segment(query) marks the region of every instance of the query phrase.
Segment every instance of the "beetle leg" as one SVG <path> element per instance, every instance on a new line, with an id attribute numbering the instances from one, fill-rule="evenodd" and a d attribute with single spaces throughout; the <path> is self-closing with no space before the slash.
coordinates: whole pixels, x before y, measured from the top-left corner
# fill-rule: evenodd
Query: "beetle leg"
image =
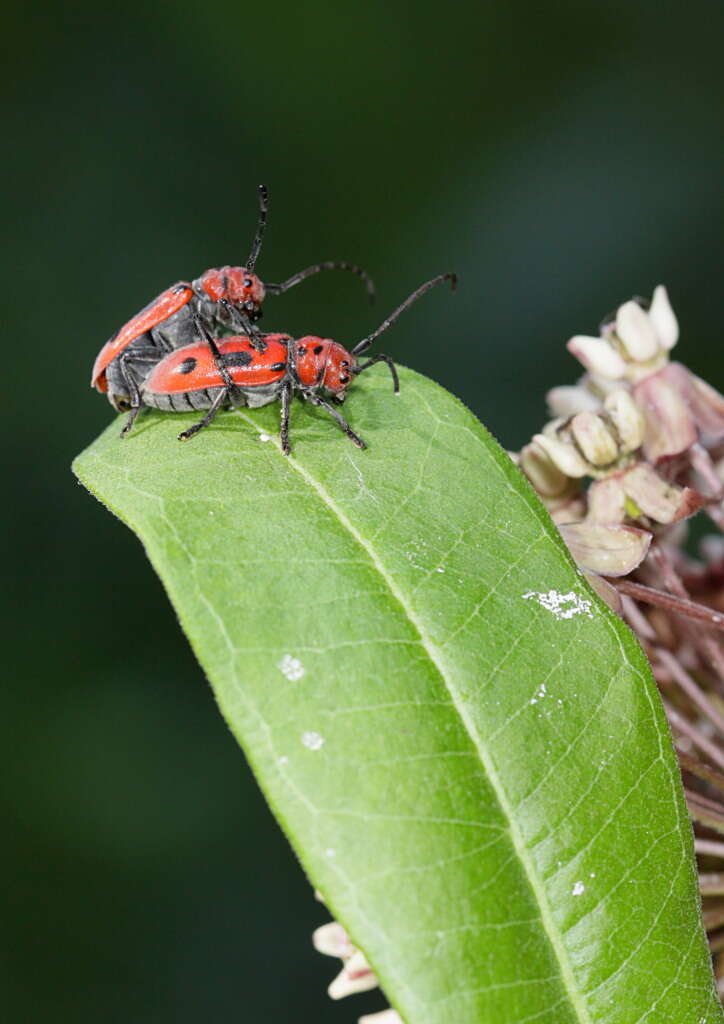
<path id="1" fill-rule="evenodd" d="M 237 330 L 240 329 L 250 340 L 253 347 L 258 351 L 263 353 L 267 346 L 263 335 L 244 312 L 225 299 L 221 299 L 219 303 L 223 306 L 227 313 L 233 329 Z"/>
<path id="2" fill-rule="evenodd" d="M 289 425 L 290 405 L 292 394 L 292 387 L 291 382 L 287 381 L 282 385 L 281 392 L 281 415 L 280 436 L 283 455 L 289 455 L 291 451 L 289 440 Z"/>
<path id="3" fill-rule="evenodd" d="M 224 403 L 229 398 L 230 390 L 227 386 L 219 390 L 218 394 L 214 399 L 208 411 L 199 422 L 178 435 L 178 440 L 186 440 L 193 436 L 201 430 L 210 425 L 218 411 L 221 409 Z"/>
<path id="4" fill-rule="evenodd" d="M 194 319 L 194 326 L 200 338 L 206 341 L 211 350 L 216 368 L 222 379 L 225 387 L 230 393 L 234 388 L 234 383 L 224 362 L 215 340 L 199 316 L 195 314 Z"/>
<path id="5" fill-rule="evenodd" d="M 159 361 L 159 354 L 156 349 L 148 348 L 139 348 L 123 354 L 118 358 L 122 377 L 128 389 L 130 404 L 130 413 L 120 435 L 124 439 L 131 429 L 143 405 L 138 387 L 129 367 L 130 363 L 145 363 L 154 364 Z"/>
<path id="6" fill-rule="evenodd" d="M 311 403 L 317 406 L 324 408 L 337 422 L 346 435 L 358 447 L 362 449 L 366 448 L 365 442 L 357 435 L 352 431 L 348 423 L 334 407 L 323 399 L 318 395 L 309 392 L 305 395 Z"/>
<path id="7" fill-rule="evenodd" d="M 163 353 L 168 353 L 173 351 L 174 346 L 163 333 L 157 325 L 149 331 L 151 338 L 161 351 Z"/>

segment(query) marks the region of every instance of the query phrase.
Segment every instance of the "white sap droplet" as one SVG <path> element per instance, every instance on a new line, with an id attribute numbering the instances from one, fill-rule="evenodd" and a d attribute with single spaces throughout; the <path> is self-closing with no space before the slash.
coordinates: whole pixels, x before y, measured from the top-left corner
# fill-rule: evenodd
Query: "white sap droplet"
<path id="1" fill-rule="evenodd" d="M 278 664 L 278 667 L 284 676 L 291 681 L 297 681 L 304 677 L 306 671 L 300 660 L 294 657 L 290 654 L 285 654 Z"/>
<path id="2" fill-rule="evenodd" d="M 288 756 L 284 755 L 278 758 L 278 763 L 280 766 L 284 766 L 288 764 L 289 760 Z"/>
<path id="3" fill-rule="evenodd" d="M 271 440 L 271 436 L 263 432 L 262 431 L 259 435 L 259 440 L 262 442 L 267 442 Z"/>
<path id="4" fill-rule="evenodd" d="M 437 567 L 436 571 L 439 573 L 444 573 L 445 571 L 444 567 L 440 566 L 441 567 Z"/>
<path id="5" fill-rule="evenodd" d="M 333 858 L 336 854 L 336 852 L 334 848 L 327 848 L 325 851 L 326 856 L 329 858 Z"/>
<path id="6" fill-rule="evenodd" d="M 542 683 L 536 693 L 534 698 L 532 698 L 529 702 L 531 705 L 536 703 L 546 697 L 547 691 L 545 683 Z"/>
<path id="7" fill-rule="evenodd" d="M 577 881 L 574 885 L 572 891 L 572 896 L 578 896 L 584 893 L 585 889 L 585 884 L 581 881 Z"/>
<path id="8" fill-rule="evenodd" d="M 596 876 L 595 872 L 591 872 L 590 874 L 590 878 L 595 878 Z"/>
<path id="9" fill-rule="evenodd" d="M 312 731 L 308 731 L 302 734 L 301 741 L 304 746 L 313 751 L 318 751 L 324 744 L 324 739 L 318 732 Z"/>
<path id="10" fill-rule="evenodd" d="M 533 599 L 543 608 L 553 614 L 555 618 L 561 620 L 570 619 L 577 615 L 584 614 L 593 619 L 591 601 L 576 594 L 572 591 L 564 594 L 552 589 L 547 592 L 541 592 L 529 591 L 522 595 L 524 600 Z"/>

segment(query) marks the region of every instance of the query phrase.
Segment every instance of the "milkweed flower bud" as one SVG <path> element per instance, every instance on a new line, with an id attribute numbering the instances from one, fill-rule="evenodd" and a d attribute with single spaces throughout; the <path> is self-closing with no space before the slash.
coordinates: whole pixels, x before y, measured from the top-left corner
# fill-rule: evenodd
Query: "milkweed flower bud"
<path id="1" fill-rule="evenodd" d="M 633 390 L 634 398 L 644 414 L 646 425 L 644 451 L 648 459 L 653 462 L 674 457 L 685 452 L 702 437 L 706 443 L 713 444 L 724 439 L 724 396 L 680 364 L 672 363 L 636 384 Z"/>
<path id="2" fill-rule="evenodd" d="M 582 364 L 590 373 L 608 380 L 616 380 L 623 379 L 626 375 L 626 364 L 623 358 L 618 354 L 607 340 L 582 335 L 578 335 L 571 338 L 567 344 L 568 349 Z"/>
<path id="3" fill-rule="evenodd" d="M 378 986 L 378 980 L 363 954 L 357 950 L 345 963 L 341 971 L 328 987 L 328 993 L 331 999 L 337 1000 L 350 995 L 370 990 Z"/>
<path id="4" fill-rule="evenodd" d="M 642 307 L 633 299 L 621 305 L 617 310 L 615 332 L 629 359 L 636 362 L 647 362 L 654 358 L 660 347 L 659 341 L 653 323 Z"/>
<path id="5" fill-rule="evenodd" d="M 674 347 L 679 337 L 679 325 L 670 303 L 665 285 L 658 285 L 654 291 L 651 304 L 648 313 L 654 327 L 661 346 L 668 351 Z"/>
<path id="6" fill-rule="evenodd" d="M 568 417 L 584 411 L 598 412 L 602 403 L 600 397 L 586 386 L 588 379 L 584 376 L 579 384 L 574 386 L 559 386 L 552 389 L 547 393 L 546 400 L 551 417 Z"/>
<path id="7" fill-rule="evenodd" d="M 621 485 L 628 499 L 636 506 L 632 511 L 645 515 L 661 524 L 667 525 L 690 516 L 702 506 L 704 499 L 700 493 L 688 487 L 681 488 L 662 479 L 649 464 L 641 462 L 621 475 Z"/>
<path id="8" fill-rule="evenodd" d="M 538 494 L 545 498 L 558 498 L 570 492 L 575 485 L 572 479 L 557 466 L 542 447 L 534 441 L 522 449 L 518 458 L 518 464 L 533 485 Z"/>
<path id="9" fill-rule="evenodd" d="M 625 454 L 634 452 L 643 444 L 645 432 L 645 419 L 635 400 L 627 390 L 619 389 L 608 394 L 604 401 L 604 408 L 614 427 L 619 439 L 619 451 Z"/>
<path id="10" fill-rule="evenodd" d="M 388 1009 L 371 1015 L 366 1015 L 358 1019 L 358 1024 L 403 1024 L 402 1019 L 396 1011 L 392 1009 Z"/>
<path id="11" fill-rule="evenodd" d="M 625 576 L 637 568 L 647 554 L 651 540 L 651 535 L 648 531 L 620 524 L 606 525 L 588 521 L 577 523 L 563 524 L 559 526 L 559 530 L 578 565 L 590 572 L 610 576 Z"/>
<path id="12" fill-rule="evenodd" d="M 597 468 L 609 466 L 615 462 L 619 453 L 616 441 L 603 419 L 594 413 L 586 411 L 576 414 L 570 422 L 570 430 L 579 449 L 589 464 Z"/>
<path id="13" fill-rule="evenodd" d="M 357 950 L 351 941 L 345 929 L 338 922 L 332 921 L 316 929 L 312 937 L 314 947 L 321 954 L 342 958 L 343 968 L 328 987 L 328 993 L 331 998 L 336 1000 L 358 992 L 368 991 L 378 986 L 378 979 L 361 951 Z"/>
<path id="14" fill-rule="evenodd" d="M 332 921 L 314 930 L 312 938 L 314 948 L 322 954 L 346 959 L 350 958 L 356 951 L 346 931 L 340 923 Z"/>
<path id="15" fill-rule="evenodd" d="M 582 478 L 588 474 L 589 468 L 581 455 L 571 443 L 544 433 L 534 435 L 533 442 L 542 448 L 553 464 L 565 475 L 572 478 Z"/>

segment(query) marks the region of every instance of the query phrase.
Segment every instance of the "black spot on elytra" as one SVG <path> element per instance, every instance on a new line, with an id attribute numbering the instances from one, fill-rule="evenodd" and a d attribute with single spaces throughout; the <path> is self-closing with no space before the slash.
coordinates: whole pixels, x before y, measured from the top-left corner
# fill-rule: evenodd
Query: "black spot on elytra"
<path id="1" fill-rule="evenodd" d="M 319 355 L 323 351 L 323 347 L 321 344 L 314 347 L 313 352 L 315 355 Z"/>
<path id="2" fill-rule="evenodd" d="M 231 369 L 236 368 L 242 368 L 248 366 L 253 360 L 253 355 L 249 351 L 243 350 L 236 352 L 224 353 L 221 358 L 224 366 Z"/>
<path id="3" fill-rule="evenodd" d="M 186 357 L 178 367 L 179 373 L 186 375 L 191 373 L 196 368 L 197 362 L 196 357 Z"/>
<path id="4" fill-rule="evenodd" d="M 275 372 L 281 371 L 287 368 L 285 362 L 278 362 L 273 364 L 269 367 L 270 371 Z"/>

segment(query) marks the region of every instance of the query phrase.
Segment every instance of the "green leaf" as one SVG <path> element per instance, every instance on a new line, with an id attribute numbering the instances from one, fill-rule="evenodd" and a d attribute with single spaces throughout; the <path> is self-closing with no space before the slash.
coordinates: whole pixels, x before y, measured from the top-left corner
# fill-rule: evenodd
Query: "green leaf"
<path id="1" fill-rule="evenodd" d="M 376 968 L 386 993 L 408 1024 L 563 1024 L 581 1022 L 702 1024 L 722 1020 L 699 918 L 691 834 L 669 735 L 647 662 L 629 630 L 588 590 L 542 507 L 512 463 L 470 413 L 439 386 L 404 370 L 401 397 L 392 396 L 388 377 L 375 371 L 358 383 L 344 410 L 370 447 L 356 450 L 325 414 L 296 403 L 292 419 L 293 458 L 284 459 L 276 442 L 277 407 L 226 414 L 184 446 L 175 438 L 195 417 L 148 414 L 122 443 L 117 422 L 77 460 L 75 470 L 84 484 L 139 534 L 213 686 L 220 706 L 313 882 Z"/>

